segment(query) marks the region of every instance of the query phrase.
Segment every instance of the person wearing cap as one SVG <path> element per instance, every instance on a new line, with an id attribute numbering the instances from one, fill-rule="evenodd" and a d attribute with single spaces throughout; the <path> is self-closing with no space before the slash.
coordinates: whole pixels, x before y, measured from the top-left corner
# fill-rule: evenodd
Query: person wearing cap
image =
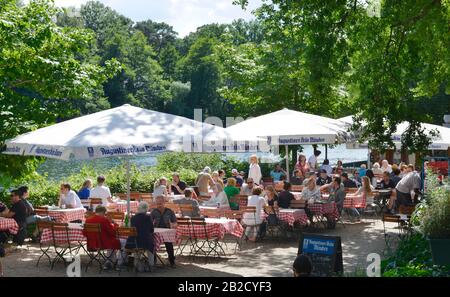
<path id="1" fill-rule="evenodd" d="M 205 167 L 201 173 L 200 172 L 194 184 L 198 187 L 199 193 L 202 196 L 208 196 L 209 194 L 209 186 L 214 188 L 215 184 L 215 183 L 211 175 L 210 176 L 211 170 L 209 167 Z"/>
<path id="2" fill-rule="evenodd" d="M 321 169 L 319 172 L 320 174 L 316 181 L 316 184 L 320 186 L 327 185 L 325 184 L 330 184 L 332 181 L 331 177 L 330 177 L 325 169 Z"/>
<path id="3" fill-rule="evenodd" d="M 232 179 L 233 177 L 236 181 L 236 186 L 241 187 L 244 182 L 243 178 L 239 173 L 237 169 L 232 169 Z"/>
<path id="4" fill-rule="evenodd" d="M 126 244 L 126 248 L 139 248 L 145 250 L 147 254 L 148 260 L 149 269 L 150 271 L 154 264 L 154 239 L 153 235 L 154 233 L 154 229 L 153 220 L 150 214 L 147 214 L 149 208 L 147 202 L 141 201 L 138 207 L 137 212 L 131 219 L 131 227 L 135 227 L 137 232 L 136 238 L 129 237 Z M 135 242 L 137 245 L 136 247 L 132 246 Z"/>

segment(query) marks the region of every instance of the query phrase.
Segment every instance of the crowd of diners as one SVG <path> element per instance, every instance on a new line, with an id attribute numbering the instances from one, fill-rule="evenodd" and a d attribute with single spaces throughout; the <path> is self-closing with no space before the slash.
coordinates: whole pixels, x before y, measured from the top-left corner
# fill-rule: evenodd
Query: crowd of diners
<path id="1" fill-rule="evenodd" d="M 153 192 L 153 201 L 156 205 L 151 209 L 147 202 L 140 201 L 137 213 L 131 217 L 131 226 L 137 229 L 137 244 L 148 251 L 149 267 L 153 265 L 155 259 L 152 233 L 155 228 L 176 228 L 176 214 L 169 208 L 165 207 L 165 203 L 169 201 L 176 203 L 192 205 L 192 213 L 182 213 L 186 216 L 201 217 L 200 204 L 226 206 L 238 211 L 239 205 L 235 199 L 237 195 L 248 195 L 247 206 L 255 206 L 258 214 L 264 211 L 264 206 L 272 206 L 287 209 L 295 198 L 291 190 L 292 185 L 304 185 L 300 197 L 309 204 L 322 200 L 324 191 L 329 193 L 328 202 L 335 202 L 339 212 L 342 213 L 347 188 L 357 189 L 353 195 L 364 195 L 368 207 L 374 206 L 374 189 L 392 189 L 386 211 L 395 212 L 401 204 L 410 205 L 414 204 L 412 193 L 418 193 L 421 183 L 420 176 L 413 165 L 399 164 L 390 164 L 385 160 L 380 163 L 374 163 L 370 170 L 364 165 L 348 174 L 340 160 L 333 168 L 326 158 L 319 167 L 318 158 L 321 153 L 317 150 L 308 159 L 303 155 L 299 155 L 292 178 L 287 182 L 287 174 L 280 165 L 276 164 L 270 174 L 273 183 L 264 184 L 257 156 L 251 156 L 247 174 L 234 169 L 228 178 L 224 170 L 213 171 L 207 166 L 198 175 L 194 185 L 190 187 L 183 181 L 177 173 L 173 173 L 171 180 L 162 177 L 155 182 Z M 97 223 L 101 225 L 103 240 L 109 250 L 120 250 L 130 242 L 118 240 L 115 231 L 118 225 L 106 216 L 108 205 L 114 202 L 104 176 L 98 176 L 95 188 L 90 178 L 85 181 L 77 193 L 68 183 L 61 184 L 58 204 L 59 208 L 83 208 L 82 199 L 101 198 L 102 203 L 92 210 L 94 214 L 86 219 L 85 223 Z M 11 192 L 11 208 L 0 203 L 0 216 L 15 219 L 21 231 L 14 237 L 14 241 L 21 244 L 25 238 L 26 225 L 42 220 L 51 221 L 51 217 L 42 217 L 35 214 L 33 206 L 28 200 L 28 188 L 24 186 Z M 247 227 L 245 233 L 249 241 L 254 241 L 261 232 L 262 220 L 260 216 L 250 217 L 243 216 L 243 221 Z M 171 266 L 175 267 L 175 258 L 173 244 L 169 242 L 165 244 Z M 351 218 L 358 220 L 361 214 L 358 209 L 345 209 Z M 9 238 L 6 230 L 0 233 L 0 244 Z M 197 200 L 198 196 L 211 196 L 210 201 Z M 282 183 L 282 189 L 279 193 L 276 189 L 278 183 Z M 312 222 L 312 214 L 306 207 L 306 213 Z M 88 245 L 93 242 L 87 233 Z M 121 254 L 119 262 L 127 258 Z M 104 264 L 111 269 L 112 262 Z M 170 199 L 177 195 L 177 199 Z"/>

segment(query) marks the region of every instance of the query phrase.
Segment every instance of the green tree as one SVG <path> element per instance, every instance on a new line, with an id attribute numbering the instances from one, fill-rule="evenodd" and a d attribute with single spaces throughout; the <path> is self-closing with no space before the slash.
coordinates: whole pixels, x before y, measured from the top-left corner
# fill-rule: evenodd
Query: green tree
<path id="1" fill-rule="evenodd" d="M 190 112 L 186 115 L 193 118 L 193 109 L 198 108 L 203 109 L 206 116 L 217 116 L 223 118 L 226 114 L 228 107 L 226 103 L 218 93 L 218 89 L 221 85 L 221 72 L 219 63 L 217 61 L 215 51 L 215 39 L 204 37 L 197 39 L 190 49 L 188 55 L 180 60 L 178 67 L 181 78 L 183 82 L 189 81 L 191 85 L 190 93 L 187 98 L 188 104 L 191 108 Z"/>
<path id="2" fill-rule="evenodd" d="M 282 84 L 284 92 L 276 93 L 283 105 L 292 105 L 305 110 L 320 114 L 340 116 L 356 112 L 356 127 L 361 128 L 361 121 L 365 122 L 361 136 L 362 140 L 367 139 L 372 147 L 382 149 L 392 145 L 391 136 L 399 123 L 406 120 L 410 122 L 410 126 L 405 133 L 403 145 L 413 151 L 423 151 L 429 142 L 417 124 L 433 116 L 424 110 L 416 110 L 417 103 L 439 93 L 440 88 L 449 93 L 448 84 L 450 58 L 448 26 L 450 15 L 450 2 L 437 0 L 371 1 L 371 5 L 355 0 L 326 1 L 314 0 L 303 1 L 265 0 L 255 13 L 266 33 L 264 40 L 267 45 L 262 53 L 252 49 L 257 54 L 254 63 L 262 69 L 248 78 L 254 79 L 247 84 L 244 77 L 232 77 L 237 85 L 225 90 L 225 96 L 240 94 L 250 109 L 264 104 L 273 107 L 273 99 L 268 93 Z M 224 67 L 230 69 L 233 62 L 229 52 L 235 51 L 240 53 L 240 49 L 228 46 L 225 50 L 231 63 L 225 60 Z M 242 52 L 245 67 L 251 63 L 251 53 Z M 252 93 L 245 90 L 249 85 L 257 103 L 251 106 Z M 245 6 L 248 1 L 240 0 L 235 3 Z M 239 67 L 233 72 L 241 73 Z M 229 69 L 226 73 L 233 75 Z M 270 88 L 264 88 L 267 83 Z"/>
<path id="3" fill-rule="evenodd" d="M 114 60 L 106 60 L 103 67 L 80 61 L 79 57 L 89 51 L 89 44 L 94 36 L 85 30 L 76 28 L 62 28 L 57 26 L 53 20 L 58 11 L 50 1 L 42 0 L 31 1 L 25 6 L 20 6 L 13 0 L 1 0 L 0 5 L 0 64 L 0 130 L 0 147 L 4 145 L 5 140 L 32 129 L 50 124 L 78 113 L 75 102 L 92 100 L 93 92 L 98 89 L 102 82 L 113 75 L 121 66 Z M 0 155 L 0 172 L 16 177 L 34 170 L 35 158 L 25 163 L 23 159 Z"/>

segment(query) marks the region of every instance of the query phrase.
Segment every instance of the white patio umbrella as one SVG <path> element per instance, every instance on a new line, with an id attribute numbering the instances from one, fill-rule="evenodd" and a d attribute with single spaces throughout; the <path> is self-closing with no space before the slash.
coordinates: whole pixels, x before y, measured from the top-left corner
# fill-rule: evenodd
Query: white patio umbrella
<path id="1" fill-rule="evenodd" d="M 171 151 L 197 152 L 206 150 L 213 151 L 222 149 L 223 140 L 230 140 L 229 135 L 224 128 L 219 127 L 178 116 L 140 108 L 126 104 L 119 107 L 106 110 L 59 123 L 24 134 L 7 141 L 4 154 L 31 156 L 41 156 L 64 160 L 75 159 L 79 160 L 120 156 L 130 156 Z M 127 185 L 128 207 L 129 213 L 130 189 L 130 171 L 129 158 L 127 158 Z M 205 141 L 212 141 L 211 145 L 206 146 Z"/>
<path id="2" fill-rule="evenodd" d="M 432 143 L 428 147 L 429 150 L 447 150 L 450 146 L 450 128 L 442 126 L 426 123 L 421 123 L 421 127 L 425 129 L 425 133 L 430 135 L 430 131 L 434 131 L 437 130 L 440 134 L 431 138 Z M 393 134 L 391 139 L 398 149 L 401 145 L 401 138 L 403 133 L 407 130 L 409 123 L 405 121 L 401 123 L 397 126 L 396 132 Z M 349 116 L 338 119 L 346 129 L 353 124 L 353 116 Z M 353 143 L 357 142 L 357 135 L 353 135 Z M 367 142 L 361 145 L 367 147 Z M 349 149 L 352 145 L 352 143 L 349 143 Z M 358 132 L 354 132 L 357 134 Z"/>
<path id="3" fill-rule="evenodd" d="M 287 145 L 324 144 L 334 144 L 338 141 L 340 137 L 345 135 L 345 130 L 339 121 L 329 118 L 291 110 L 284 108 L 284 109 L 264 115 L 249 119 L 226 128 L 227 132 L 231 133 L 231 137 L 235 137 L 248 138 L 256 136 L 261 137 L 267 137 L 268 141 L 273 145 L 285 145 L 287 153 Z M 286 157 L 286 167 L 289 180 L 289 165 L 288 157 Z"/>

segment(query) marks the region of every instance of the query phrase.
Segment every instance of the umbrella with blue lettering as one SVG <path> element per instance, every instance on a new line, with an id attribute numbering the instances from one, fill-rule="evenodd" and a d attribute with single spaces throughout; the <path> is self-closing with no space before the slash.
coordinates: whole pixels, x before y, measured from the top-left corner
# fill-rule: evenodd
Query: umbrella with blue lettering
<path id="1" fill-rule="evenodd" d="M 252 118 L 246 120 L 226 128 L 233 138 L 236 135 L 249 138 L 253 136 L 262 137 L 266 137 L 272 145 L 285 145 L 287 151 L 287 145 L 310 145 L 317 144 L 321 145 L 334 144 L 341 141 L 346 136 L 346 132 L 339 121 L 329 118 L 292 110 L 285 108 L 278 111 Z M 286 167 L 289 179 L 289 171 L 288 158 L 286 158 Z"/>
<path id="2" fill-rule="evenodd" d="M 131 156 L 169 151 L 200 152 L 225 151 L 230 147 L 234 148 L 233 141 L 224 128 L 201 122 L 183 117 L 140 108 L 125 104 L 125 105 L 72 119 L 26 133 L 6 141 L 6 147 L 3 153 L 7 154 L 29 156 L 40 156 L 64 160 L 82 160 L 109 157 Z M 127 161 L 128 185 L 128 201 L 129 199 L 129 157 Z"/>

